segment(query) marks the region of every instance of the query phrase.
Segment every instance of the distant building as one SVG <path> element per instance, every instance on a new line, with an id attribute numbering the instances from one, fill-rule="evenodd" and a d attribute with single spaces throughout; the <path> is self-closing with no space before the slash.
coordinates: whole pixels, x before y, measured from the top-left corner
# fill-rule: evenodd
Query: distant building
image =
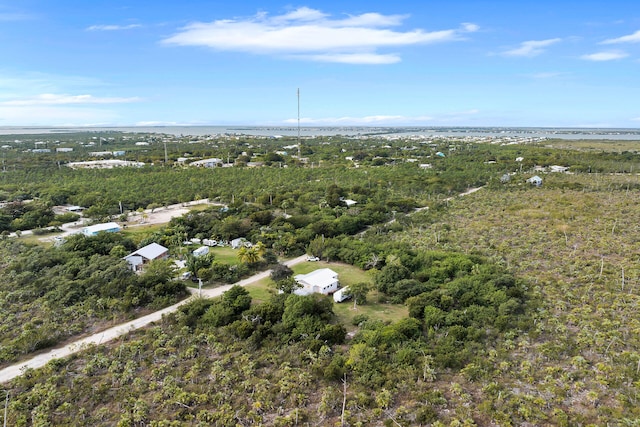
<path id="1" fill-rule="evenodd" d="M 73 150 L 73 148 L 67 147 L 58 147 L 57 149 L 56 147 L 56 152 L 72 152 Z"/>
<path id="2" fill-rule="evenodd" d="M 101 232 L 116 232 L 120 231 L 120 227 L 117 223 L 113 222 L 108 222 L 110 223 L 105 223 L 88 226 L 83 229 L 83 233 L 87 236 L 94 236 Z"/>
<path id="3" fill-rule="evenodd" d="M 253 245 L 247 239 L 243 238 L 236 238 L 231 241 L 230 244 L 232 248 L 233 249 L 237 249 L 243 246 L 246 247 L 250 247 Z"/>
<path id="4" fill-rule="evenodd" d="M 202 246 L 192 251 L 193 256 L 198 257 L 204 256 L 205 255 L 209 253 L 209 247 L 207 246 Z"/>
<path id="5" fill-rule="evenodd" d="M 565 173 L 568 171 L 569 167 L 561 166 L 557 165 L 553 165 L 549 167 L 550 172 L 557 173 Z"/>
<path id="6" fill-rule="evenodd" d="M 211 158 L 209 159 L 205 159 L 197 161 L 190 163 L 190 166 L 202 167 L 211 168 L 216 167 L 220 165 L 222 165 L 223 161 L 222 159 L 216 158 Z"/>
<path id="7" fill-rule="evenodd" d="M 142 162 L 138 162 L 112 159 L 113 160 L 101 160 L 78 162 L 70 162 L 65 165 L 71 168 L 85 168 L 89 169 L 93 168 L 100 169 L 108 169 L 116 167 L 141 167 L 146 164 Z"/>
<path id="8" fill-rule="evenodd" d="M 90 152 L 88 153 L 90 157 L 105 157 L 112 156 L 112 152 L 110 151 L 100 151 L 96 152 Z"/>
<path id="9" fill-rule="evenodd" d="M 536 175 L 528 179 L 527 182 L 531 184 L 537 186 L 535 187 L 540 187 L 542 184 L 542 178 Z"/>

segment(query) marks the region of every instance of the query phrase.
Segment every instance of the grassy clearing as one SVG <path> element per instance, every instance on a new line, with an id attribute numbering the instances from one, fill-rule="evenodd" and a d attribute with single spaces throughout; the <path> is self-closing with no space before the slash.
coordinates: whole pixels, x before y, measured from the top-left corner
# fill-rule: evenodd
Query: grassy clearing
<path id="1" fill-rule="evenodd" d="M 355 316 L 364 314 L 370 318 L 385 321 L 396 321 L 408 316 L 407 308 L 403 305 L 379 303 L 377 291 L 373 290 L 369 293 L 366 305 L 358 305 L 354 311 L 352 301 L 346 301 L 342 303 L 334 303 L 334 310 L 340 322 L 344 324 L 348 330 L 353 330 L 352 321 Z M 346 286 L 356 283 L 363 282 L 372 283 L 372 278 L 366 272 L 348 264 L 319 262 L 305 262 L 292 267 L 294 274 L 305 274 L 321 268 L 330 268 L 338 273 L 341 285 Z M 272 279 L 267 278 L 246 287 L 256 304 L 268 300 L 274 291 Z"/>
<path id="2" fill-rule="evenodd" d="M 210 253 L 214 254 L 214 259 L 221 262 L 231 265 L 236 265 L 240 263 L 237 255 L 238 251 L 229 247 L 210 247 Z"/>
<path id="3" fill-rule="evenodd" d="M 155 232 L 159 231 L 167 225 L 163 224 L 145 224 L 143 225 L 129 226 L 121 231 L 125 236 L 131 238 L 137 244 L 142 241 Z"/>
<path id="4" fill-rule="evenodd" d="M 339 274 L 339 278 L 341 286 L 348 286 L 348 285 L 360 282 L 372 283 L 372 278 L 364 271 L 356 267 L 347 264 L 339 263 L 329 263 L 321 261 L 319 262 L 307 262 L 299 264 L 293 267 L 294 274 L 306 274 L 312 271 L 322 268 L 330 268 Z"/>
<path id="5" fill-rule="evenodd" d="M 372 319 L 378 319 L 384 321 L 394 322 L 402 319 L 408 317 L 408 310 L 406 306 L 395 304 L 378 303 L 377 291 L 371 291 L 367 297 L 367 303 L 364 305 L 357 305 L 355 309 L 352 301 L 348 300 L 341 303 L 334 304 L 334 311 L 341 323 L 345 325 L 349 331 L 356 329 L 352 324 L 353 318 L 359 315 L 365 315 Z"/>
<path id="6" fill-rule="evenodd" d="M 62 233 L 49 233 L 44 235 L 24 235 L 18 238 L 22 242 L 27 244 L 40 245 L 40 246 L 49 247 L 53 245 L 53 240 L 55 236 Z"/>
<path id="7" fill-rule="evenodd" d="M 247 290 L 251 296 L 254 304 L 262 303 L 268 301 L 273 293 L 276 292 L 272 282 L 270 278 L 266 278 L 257 282 L 246 287 Z"/>

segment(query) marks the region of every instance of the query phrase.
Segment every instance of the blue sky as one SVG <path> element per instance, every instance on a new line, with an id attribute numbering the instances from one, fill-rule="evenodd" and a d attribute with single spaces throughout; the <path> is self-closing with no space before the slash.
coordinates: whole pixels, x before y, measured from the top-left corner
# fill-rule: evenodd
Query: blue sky
<path id="1" fill-rule="evenodd" d="M 335 1 L 288 3 L 272 1 L 130 0 L 0 0 L 0 126 L 261 125 L 293 125 L 297 123 L 296 89 L 300 88 L 302 126 L 360 125 L 369 126 L 475 126 L 640 127 L 640 2 L 612 1 L 487 1 Z"/>

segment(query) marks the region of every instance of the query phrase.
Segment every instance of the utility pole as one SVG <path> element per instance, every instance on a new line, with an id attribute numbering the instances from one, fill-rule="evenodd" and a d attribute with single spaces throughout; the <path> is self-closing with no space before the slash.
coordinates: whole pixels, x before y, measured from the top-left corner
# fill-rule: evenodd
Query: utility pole
<path id="1" fill-rule="evenodd" d="M 165 166 L 168 162 L 167 147 L 167 146 L 165 141 L 164 143 L 164 147 L 165 161 Z"/>
<path id="2" fill-rule="evenodd" d="M 9 396 L 9 392 L 10 391 L 6 390 L 6 395 L 4 413 L 4 418 L 3 427 L 7 427 L 7 423 L 8 407 Z"/>
<path id="3" fill-rule="evenodd" d="M 297 92 L 297 134 L 298 156 L 298 160 L 301 161 L 301 152 L 300 131 L 300 91 L 298 87 Z"/>

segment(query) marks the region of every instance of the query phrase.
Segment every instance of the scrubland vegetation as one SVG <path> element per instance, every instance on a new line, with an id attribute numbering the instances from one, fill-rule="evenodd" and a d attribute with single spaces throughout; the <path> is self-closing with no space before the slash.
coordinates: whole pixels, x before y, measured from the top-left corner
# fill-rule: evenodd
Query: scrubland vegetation
<path id="1" fill-rule="evenodd" d="M 43 347 L 94 328 L 96 324 L 135 315 L 136 311 L 167 305 L 183 294 L 184 286 L 163 263 L 139 276 L 127 271 L 120 258 L 129 250 L 153 241 L 164 244 L 209 286 L 234 282 L 252 272 L 275 266 L 279 258 L 311 253 L 325 262 L 340 262 L 359 270 L 349 281 L 357 299 L 336 307 L 330 297 L 278 294 L 275 288 L 287 286 L 288 272 L 275 278 L 258 293 L 235 286 L 218 300 L 196 299 L 154 326 L 26 373 L 9 384 L 8 425 L 234 426 L 267 425 L 424 425 L 637 425 L 639 421 L 640 352 L 638 243 L 640 239 L 636 153 L 587 147 L 463 143 L 332 139 L 305 140 L 303 153 L 308 162 L 275 153 L 291 141 L 239 139 L 174 146 L 200 156 L 264 161 L 264 166 L 199 169 L 164 162 L 160 145 L 135 154 L 157 164 L 143 169 L 67 170 L 43 155 L 28 168 L 23 153 L 10 153 L 15 166 L 3 173 L 0 189 L 5 200 L 30 206 L 30 198 L 43 206 L 66 203 L 86 206 L 86 215 L 99 220 L 121 216 L 118 201 L 131 211 L 204 197 L 226 204 L 190 213 L 146 234 L 71 238 L 59 248 L 24 245 L 18 240 L 4 239 L 0 302 L 11 313 L 0 320 L 0 364 Z M 198 263 L 187 256 L 184 240 L 209 237 L 226 240 L 244 236 L 261 250 L 245 251 L 235 263 L 214 254 Z M 572 174 L 547 174 L 533 168 L 554 165 L 568 166 Z M 7 232 L 23 217 L 5 211 Z M 525 183 L 535 173 L 545 180 L 540 188 Z M 478 185 L 485 188 L 462 198 L 456 195 Z M 395 316 L 377 314 L 388 306 Z"/>

